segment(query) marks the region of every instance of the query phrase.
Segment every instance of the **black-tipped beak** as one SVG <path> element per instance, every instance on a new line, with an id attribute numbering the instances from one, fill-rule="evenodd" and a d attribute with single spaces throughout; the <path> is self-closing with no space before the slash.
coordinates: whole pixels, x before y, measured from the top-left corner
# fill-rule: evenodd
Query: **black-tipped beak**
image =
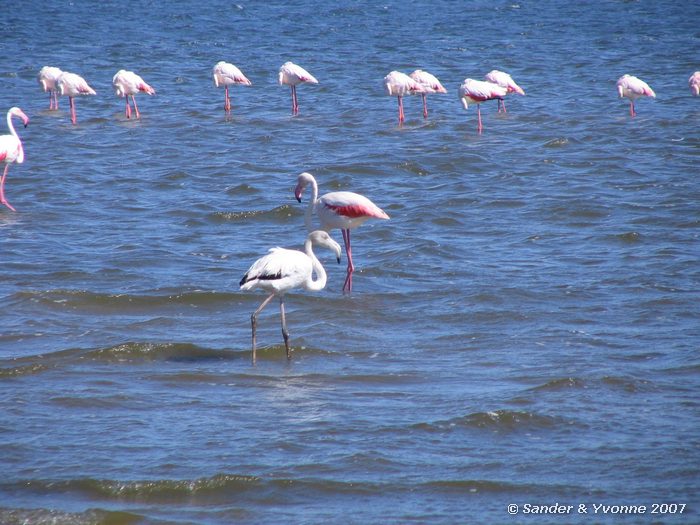
<path id="1" fill-rule="evenodd" d="M 301 197 L 296 197 L 297 200 L 300 204 L 302 201 Z"/>
<path id="2" fill-rule="evenodd" d="M 337 257 L 337 263 L 340 264 L 341 260 L 341 258 L 339 257 Z"/>

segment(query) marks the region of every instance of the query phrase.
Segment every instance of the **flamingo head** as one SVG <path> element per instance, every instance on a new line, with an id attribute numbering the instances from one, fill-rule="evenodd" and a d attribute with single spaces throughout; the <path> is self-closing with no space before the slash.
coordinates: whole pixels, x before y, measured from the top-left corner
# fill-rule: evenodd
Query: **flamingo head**
<path id="1" fill-rule="evenodd" d="M 26 128 L 29 122 L 29 118 L 27 116 L 20 108 L 16 107 L 12 107 L 9 111 L 9 112 L 12 116 L 16 116 L 22 119 L 24 127 Z"/>
<path id="2" fill-rule="evenodd" d="M 304 172 L 299 175 L 297 184 L 295 188 L 295 197 L 300 204 L 302 200 L 302 195 L 305 188 L 312 180 L 314 180 L 312 175 L 308 172 Z"/>

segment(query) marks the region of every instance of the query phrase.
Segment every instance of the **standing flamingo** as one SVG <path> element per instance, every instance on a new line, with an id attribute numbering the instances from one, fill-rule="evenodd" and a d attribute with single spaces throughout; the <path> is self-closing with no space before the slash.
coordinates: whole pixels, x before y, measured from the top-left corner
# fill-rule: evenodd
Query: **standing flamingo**
<path id="1" fill-rule="evenodd" d="M 13 211 L 16 209 L 6 200 L 4 193 L 4 186 L 9 167 L 11 163 L 21 164 L 24 160 L 24 152 L 22 144 L 16 132 L 12 123 L 12 117 L 16 116 L 22 119 L 25 127 L 28 125 L 29 119 L 23 111 L 17 107 L 12 107 L 7 113 L 7 125 L 11 133 L 0 136 L 0 161 L 4 162 L 5 166 L 3 174 L 0 180 L 0 202 Z"/>
<path id="2" fill-rule="evenodd" d="M 354 270 L 352 259 L 350 236 L 350 230 L 358 227 L 370 218 L 389 219 L 388 215 L 371 201 L 362 195 L 353 192 L 341 191 L 328 193 L 318 198 L 318 186 L 316 180 L 310 173 L 304 172 L 299 175 L 295 193 L 296 199 L 301 202 L 302 193 L 307 185 L 312 184 L 312 196 L 305 213 L 305 224 L 308 231 L 312 231 L 312 213 L 315 211 L 320 221 L 322 230 L 329 231 L 333 229 L 341 229 L 345 246 L 348 261 L 346 278 L 343 287 L 343 292 L 350 292 L 352 288 L 352 274 Z"/>
<path id="3" fill-rule="evenodd" d="M 695 71 L 689 79 L 689 85 L 691 92 L 694 96 L 700 96 L 700 71 Z"/>
<path id="4" fill-rule="evenodd" d="M 427 99 L 427 93 L 447 93 L 447 91 L 437 78 L 433 75 L 423 70 L 417 69 L 408 76 L 416 82 L 424 89 L 421 93 L 423 104 L 423 114 L 424 118 L 428 118 Z"/>
<path id="5" fill-rule="evenodd" d="M 292 102 L 292 109 L 293 115 L 297 115 L 299 113 L 299 109 L 296 91 L 296 86 L 301 83 L 307 83 L 318 84 L 318 80 L 303 68 L 289 61 L 283 64 L 279 70 L 278 80 L 280 85 L 287 85 L 291 86 Z"/>
<path id="6" fill-rule="evenodd" d="M 630 99 L 630 114 L 632 117 L 636 116 L 635 105 L 635 100 L 643 96 L 656 97 L 654 92 L 647 83 L 634 76 L 624 74 L 617 82 L 617 88 L 620 98 L 626 97 Z"/>
<path id="7" fill-rule="evenodd" d="M 231 107 L 229 95 L 229 85 L 234 85 L 238 84 L 248 86 L 252 85 L 252 82 L 234 65 L 221 60 L 213 67 L 213 78 L 215 86 L 218 87 L 223 85 L 225 88 L 225 101 L 224 108 L 226 113 L 230 113 Z"/>
<path id="8" fill-rule="evenodd" d="M 125 114 L 127 119 L 131 119 L 131 108 L 129 102 L 129 97 L 131 97 L 137 119 L 140 119 L 140 114 L 135 100 L 134 95 L 138 93 L 145 93 L 149 95 L 155 95 L 155 90 L 149 85 L 138 75 L 133 72 L 122 69 L 115 74 L 112 81 L 116 96 L 124 97 L 126 102 Z"/>
<path id="9" fill-rule="evenodd" d="M 69 99 L 71 115 L 71 122 L 75 125 L 77 121 L 76 116 L 74 97 L 84 95 L 95 95 L 96 93 L 87 83 L 82 77 L 76 74 L 67 72 L 63 72 L 58 78 L 56 84 L 61 95 L 67 95 Z"/>
<path id="10" fill-rule="evenodd" d="M 398 101 L 398 115 L 399 125 L 405 121 L 403 105 L 403 97 L 407 95 L 411 95 L 424 92 L 424 88 L 416 81 L 409 76 L 399 71 L 393 71 L 384 77 L 384 84 L 387 95 L 392 96 L 396 96 Z"/>
<path id="11" fill-rule="evenodd" d="M 516 93 L 524 96 L 525 94 L 524 90 L 515 82 L 509 74 L 498 70 L 493 70 L 484 76 L 486 81 L 500 86 L 506 88 L 507 93 Z M 504 100 L 502 99 L 498 99 L 498 112 L 507 112 Z"/>
<path id="12" fill-rule="evenodd" d="M 50 99 L 49 110 L 58 110 L 58 98 L 56 82 L 62 72 L 58 67 L 44 66 L 39 72 L 37 78 L 38 83 L 42 86 L 44 92 L 49 92 Z"/>
<path id="13" fill-rule="evenodd" d="M 338 263 L 340 262 L 341 246 L 331 238 L 327 232 L 319 230 L 309 233 L 304 245 L 305 252 L 276 247 L 269 250 L 268 254 L 255 261 L 240 281 L 240 289 L 245 291 L 260 288 L 271 293 L 251 315 L 252 337 L 252 362 L 256 362 L 256 334 L 257 316 L 263 309 L 275 296 L 279 297 L 283 339 L 285 344 L 287 358 L 291 359 L 291 352 L 289 344 L 289 334 L 286 323 L 284 304 L 284 295 L 290 290 L 300 286 L 309 291 L 320 291 L 326 286 L 327 276 L 323 267 L 314 254 L 312 245 L 325 247 L 335 252 Z M 313 280 L 313 273 L 317 275 Z"/>
<path id="14" fill-rule="evenodd" d="M 459 95 L 465 109 L 468 109 L 468 102 L 477 103 L 478 119 L 478 131 L 481 132 L 483 128 L 480 111 L 480 103 L 490 100 L 497 99 L 501 100 L 506 96 L 507 92 L 506 88 L 497 85 L 490 82 L 480 81 L 466 78 L 459 89 Z"/>

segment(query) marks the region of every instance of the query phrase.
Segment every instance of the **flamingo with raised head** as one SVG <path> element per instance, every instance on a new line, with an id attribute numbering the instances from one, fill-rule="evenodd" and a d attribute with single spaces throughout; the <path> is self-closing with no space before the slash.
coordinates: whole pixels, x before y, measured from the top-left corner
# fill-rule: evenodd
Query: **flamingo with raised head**
<path id="1" fill-rule="evenodd" d="M 231 109 L 231 106 L 229 94 L 229 86 L 238 84 L 240 85 L 251 86 L 252 82 L 243 74 L 239 68 L 232 64 L 224 61 L 220 61 L 213 67 L 213 76 L 214 84 L 217 88 L 221 86 L 225 86 L 225 99 L 224 108 L 226 113 L 230 113 Z"/>
<path id="2" fill-rule="evenodd" d="M 125 98 L 126 103 L 125 114 L 127 119 L 131 118 L 131 109 L 129 101 L 130 96 L 134 107 L 136 119 L 140 119 L 140 114 L 135 99 L 135 94 L 140 93 L 145 93 L 149 95 L 155 95 L 155 90 L 143 80 L 143 78 L 133 72 L 121 69 L 115 74 L 112 81 L 116 96 Z"/>
<path id="3" fill-rule="evenodd" d="M 291 86 L 292 104 L 292 111 L 293 115 L 297 115 L 299 112 L 299 108 L 296 90 L 297 84 L 305 83 L 318 84 L 318 80 L 302 67 L 288 61 L 283 64 L 279 69 L 278 80 L 280 85 L 287 85 Z"/>
<path id="4" fill-rule="evenodd" d="M 61 95 L 62 96 L 68 96 L 69 100 L 71 116 L 71 122 L 75 125 L 77 121 L 74 98 L 78 96 L 91 95 L 96 95 L 96 93 L 87 83 L 84 78 L 76 74 L 68 72 L 63 72 L 58 78 L 56 84 Z"/>
<path id="5" fill-rule="evenodd" d="M 485 75 L 485 80 L 500 86 L 506 88 L 508 94 L 514 93 L 525 96 L 524 90 L 515 82 L 509 74 L 495 69 Z M 505 101 L 502 99 L 498 99 L 498 111 L 507 112 L 505 105 Z"/>
<path id="6" fill-rule="evenodd" d="M 25 127 L 29 124 L 29 119 L 25 113 L 18 107 L 12 107 L 7 113 L 7 123 L 10 133 L 0 136 L 0 161 L 6 163 L 0 183 L 0 202 L 13 211 L 16 209 L 6 200 L 4 193 L 4 187 L 10 164 L 15 163 L 20 164 L 24 162 L 24 150 L 20 139 L 14 128 L 12 121 L 13 116 L 19 117 L 22 120 Z"/>
<path id="7" fill-rule="evenodd" d="M 688 82 L 691 93 L 695 96 L 700 96 L 700 71 L 696 71 L 690 77 Z"/>
<path id="8" fill-rule="evenodd" d="M 58 96 L 56 83 L 62 72 L 59 68 L 50 66 L 44 66 L 39 72 L 37 76 L 37 81 L 42 87 L 44 91 L 49 93 L 50 101 L 49 110 L 58 110 Z"/>
<path id="9" fill-rule="evenodd" d="M 251 315 L 252 337 L 252 362 L 256 362 L 256 336 L 257 316 L 274 297 L 279 297 L 282 329 L 287 358 L 291 359 L 291 351 L 289 343 L 289 333 L 287 328 L 284 305 L 284 295 L 293 288 L 301 287 L 310 291 L 320 291 L 325 287 L 327 280 L 327 275 L 322 265 L 313 252 L 313 245 L 327 248 L 335 253 L 338 263 L 340 262 L 341 246 L 331 238 L 327 232 L 319 230 L 309 233 L 304 245 L 304 252 L 277 247 L 269 250 L 268 254 L 255 261 L 240 281 L 240 289 L 245 291 L 259 288 L 271 293 Z"/>
<path id="10" fill-rule="evenodd" d="M 409 74 L 411 79 L 412 79 L 422 86 L 423 89 L 421 93 L 423 105 L 423 114 L 424 118 L 428 118 L 427 99 L 427 94 L 436 93 L 447 93 L 446 89 L 435 76 L 428 72 L 418 69 Z"/>
<path id="11" fill-rule="evenodd" d="M 386 93 L 390 96 L 396 96 L 398 101 L 398 118 L 399 124 L 403 123 L 405 119 L 403 104 L 403 97 L 406 96 L 424 92 L 424 88 L 416 81 L 409 76 L 399 71 L 391 71 L 383 80 Z"/>
<path id="12" fill-rule="evenodd" d="M 626 98 L 630 99 L 630 114 L 632 117 L 636 116 L 635 104 L 635 100 L 643 96 L 656 97 L 655 93 L 647 83 L 636 77 L 628 74 L 625 74 L 617 80 L 617 87 L 618 93 L 620 98 Z"/>
<path id="13" fill-rule="evenodd" d="M 466 78 L 459 88 L 459 96 L 465 109 L 468 109 L 468 102 L 477 104 L 478 122 L 478 131 L 481 132 L 483 128 L 480 110 L 480 104 L 485 101 L 497 99 L 503 100 L 507 93 L 507 89 L 498 85 L 489 82 L 476 80 Z"/>
<path id="14" fill-rule="evenodd" d="M 308 231 L 312 231 L 312 215 L 314 211 L 320 220 L 322 230 L 329 231 L 333 229 L 341 229 L 348 261 L 346 278 L 343 287 L 343 292 L 350 292 L 352 288 L 352 276 L 354 269 L 352 258 L 350 235 L 350 230 L 358 227 L 370 218 L 389 219 L 388 215 L 368 198 L 354 192 L 342 191 L 327 193 L 318 198 L 318 186 L 314 177 L 308 172 L 299 174 L 294 196 L 300 202 L 305 187 L 310 184 L 312 188 L 312 195 L 305 213 L 305 224 Z"/>

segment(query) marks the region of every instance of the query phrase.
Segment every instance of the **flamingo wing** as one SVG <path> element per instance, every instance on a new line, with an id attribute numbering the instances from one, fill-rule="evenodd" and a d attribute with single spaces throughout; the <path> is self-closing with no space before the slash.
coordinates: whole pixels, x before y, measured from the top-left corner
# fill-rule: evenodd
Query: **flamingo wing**
<path id="1" fill-rule="evenodd" d="M 248 290 L 258 287 L 280 291 L 285 291 L 303 283 L 312 272 L 312 263 L 307 255 L 297 250 L 292 250 L 276 247 L 269 250 L 268 254 L 260 258 L 254 262 L 239 283 L 242 290 Z"/>

